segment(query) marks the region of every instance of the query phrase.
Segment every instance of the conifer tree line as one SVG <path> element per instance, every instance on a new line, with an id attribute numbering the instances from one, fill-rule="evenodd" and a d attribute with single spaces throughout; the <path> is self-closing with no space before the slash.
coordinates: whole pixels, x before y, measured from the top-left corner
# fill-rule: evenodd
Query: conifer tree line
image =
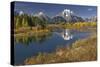
<path id="1" fill-rule="evenodd" d="M 33 16 L 27 14 L 24 14 L 20 15 L 14 15 L 14 26 L 15 28 L 26 27 L 34 27 L 38 26 L 42 28 L 45 28 L 47 24 L 47 22 L 44 18 L 40 19 L 39 17 Z"/>

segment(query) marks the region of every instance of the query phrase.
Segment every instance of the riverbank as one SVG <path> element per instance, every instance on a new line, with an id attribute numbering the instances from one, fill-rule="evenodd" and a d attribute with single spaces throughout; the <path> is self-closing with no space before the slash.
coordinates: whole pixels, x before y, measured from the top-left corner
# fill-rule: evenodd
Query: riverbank
<path id="1" fill-rule="evenodd" d="M 26 36 L 24 37 L 29 36 L 38 35 L 36 34 L 41 35 L 46 34 L 50 32 L 48 29 L 39 29 L 41 30 L 33 29 L 35 30 L 31 29 L 33 30 L 27 29 L 29 30 L 25 30 L 24 32 L 24 29 L 22 33 L 22 31 L 17 31 L 14 35 L 15 37 Z"/>
<path id="2" fill-rule="evenodd" d="M 77 40 L 77 41 L 73 43 L 71 47 L 65 47 L 57 48 L 57 50 L 55 52 L 51 53 L 40 53 L 36 56 L 31 57 L 26 59 L 24 62 L 24 64 L 37 64 L 52 63 L 58 63 L 69 62 L 73 62 L 88 61 L 92 61 L 97 60 L 97 38 L 96 34 L 91 34 L 93 35 L 85 39 L 79 40 Z"/>
<path id="3" fill-rule="evenodd" d="M 42 40 L 41 38 L 46 38 L 46 35 L 51 35 L 53 31 L 55 31 L 57 29 L 66 29 L 75 30 L 83 32 L 91 32 L 91 36 L 86 38 L 87 39 L 84 39 L 78 40 L 71 44 L 72 46 L 59 47 L 55 49 L 57 50 L 51 53 L 38 53 L 38 55 L 37 56 L 27 57 L 26 60 L 24 60 L 22 64 L 24 63 L 24 65 L 29 64 L 29 65 L 32 64 L 37 64 L 52 63 L 56 63 L 71 62 L 89 61 L 96 60 L 97 58 L 97 37 L 96 35 L 97 31 L 97 27 L 96 22 L 86 23 L 85 21 L 84 23 L 78 22 L 79 23 L 71 24 L 53 24 L 53 25 L 51 24 L 49 25 L 45 28 L 44 29 L 36 27 L 31 27 L 33 28 L 27 27 L 23 27 L 15 29 L 14 30 L 14 37 L 15 37 L 17 41 L 15 42 L 19 42 L 21 41 L 26 44 L 27 44 L 29 39 L 31 42 L 30 38 L 31 37 L 38 42 Z"/>
<path id="4" fill-rule="evenodd" d="M 83 31 L 81 32 L 86 31 L 91 31 L 89 32 L 94 31 L 92 32 L 96 31 L 97 27 L 96 29 L 97 25 L 97 23 L 95 22 L 78 22 L 76 23 L 72 23 L 74 24 L 70 23 L 58 24 L 49 24 L 46 26 L 47 27 L 43 29 L 39 27 L 22 27 L 14 29 L 14 36 L 28 36 L 36 34 L 46 33 L 54 31 L 56 29 L 67 29 L 74 30 Z"/>

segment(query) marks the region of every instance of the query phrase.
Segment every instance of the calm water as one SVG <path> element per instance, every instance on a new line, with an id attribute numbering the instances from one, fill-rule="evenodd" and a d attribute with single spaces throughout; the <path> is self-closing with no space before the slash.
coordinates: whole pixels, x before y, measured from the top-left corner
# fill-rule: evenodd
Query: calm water
<path id="1" fill-rule="evenodd" d="M 35 56 L 40 52 L 50 53 L 56 50 L 57 47 L 64 46 L 70 46 L 70 44 L 71 44 L 77 40 L 80 39 L 87 38 L 85 37 L 89 36 L 89 32 L 84 32 L 74 31 L 76 30 L 71 31 L 66 29 L 67 30 L 60 30 L 52 32 L 49 33 L 44 35 L 38 36 L 39 35 L 35 36 L 27 37 L 22 37 L 16 38 L 14 43 L 15 43 L 14 49 L 15 51 L 15 64 L 23 64 L 23 61 L 27 58 L 32 57 L 30 56 Z"/>

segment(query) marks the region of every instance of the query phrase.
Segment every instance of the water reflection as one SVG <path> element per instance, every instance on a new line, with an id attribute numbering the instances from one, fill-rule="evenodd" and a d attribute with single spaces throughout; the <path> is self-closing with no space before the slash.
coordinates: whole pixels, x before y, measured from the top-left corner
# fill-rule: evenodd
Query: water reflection
<path id="1" fill-rule="evenodd" d="M 73 38 L 73 37 L 70 30 L 69 29 L 65 29 L 63 33 L 62 34 L 63 39 L 65 40 L 69 40 Z"/>
<path id="2" fill-rule="evenodd" d="M 52 36 L 52 33 L 55 33 L 54 32 L 50 33 L 52 32 L 48 32 L 49 33 L 45 33 L 35 34 L 31 36 L 23 36 L 19 37 L 21 36 L 15 37 L 15 39 L 14 39 L 16 43 L 21 43 L 25 45 L 28 45 L 33 42 L 36 43 L 41 43 L 46 41 L 44 40 L 46 40 Z M 65 40 L 69 40 L 73 38 L 71 31 L 69 29 L 65 29 L 59 32 L 59 30 L 55 32 L 56 34 L 57 34 Z"/>
<path id="3" fill-rule="evenodd" d="M 14 39 L 16 43 L 21 43 L 25 45 L 30 45 L 28 44 L 32 42 L 41 43 L 43 42 L 52 36 L 52 34 L 53 33 L 54 33 L 53 31 L 52 33 L 50 31 L 49 33 L 45 33 L 35 34 L 31 36 L 23 36 L 19 37 L 21 36 L 15 37 L 15 39 Z M 58 31 L 54 32 L 57 34 L 65 40 L 69 40 L 73 38 L 73 37 L 70 30 L 69 29 L 65 29 L 59 32 L 59 29 Z"/>
<path id="4" fill-rule="evenodd" d="M 63 38 L 65 40 L 69 40 L 73 38 L 73 36 L 71 30 L 67 29 L 65 29 L 60 32 L 56 32 L 56 34 L 57 34 Z"/>
<path id="5" fill-rule="evenodd" d="M 31 36 L 17 37 L 15 37 L 15 43 L 14 41 L 15 45 L 15 50 L 14 48 L 15 56 L 15 64 L 22 64 L 25 59 L 32 56 L 36 56 L 39 52 L 44 53 L 49 53 L 54 52 L 57 48 L 59 46 L 63 47 L 66 46 L 72 46 L 70 45 L 76 41 L 76 40 L 85 38 L 85 37 L 89 36 L 89 32 L 80 32 L 75 30 L 63 29 L 62 30 L 58 30 L 51 32 L 46 33 L 34 34 Z M 25 47 L 26 46 L 28 47 Z"/>
<path id="6" fill-rule="evenodd" d="M 48 39 L 49 38 L 51 38 L 49 37 L 53 34 L 49 32 L 50 33 L 47 33 L 35 34 L 31 36 L 27 36 L 15 37 L 15 39 L 14 39 L 16 43 L 21 43 L 25 45 L 28 45 L 33 42 L 36 43 L 41 43 Z"/>

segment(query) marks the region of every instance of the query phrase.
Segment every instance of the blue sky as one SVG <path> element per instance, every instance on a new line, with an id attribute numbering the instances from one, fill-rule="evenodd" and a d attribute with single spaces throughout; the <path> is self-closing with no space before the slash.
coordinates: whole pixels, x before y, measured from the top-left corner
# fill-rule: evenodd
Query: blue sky
<path id="1" fill-rule="evenodd" d="M 51 17 L 56 15 L 63 11 L 65 9 L 69 9 L 75 13 L 75 14 L 84 18 L 87 18 L 93 16 L 97 16 L 97 7 L 95 6 L 84 6 L 76 5 L 62 4 L 58 5 L 60 4 L 48 4 L 44 3 L 46 4 L 40 3 L 26 2 L 15 2 L 15 11 L 19 12 L 22 11 L 25 13 L 30 14 L 34 14 L 41 11 L 48 15 L 48 16 L 52 16 Z"/>

